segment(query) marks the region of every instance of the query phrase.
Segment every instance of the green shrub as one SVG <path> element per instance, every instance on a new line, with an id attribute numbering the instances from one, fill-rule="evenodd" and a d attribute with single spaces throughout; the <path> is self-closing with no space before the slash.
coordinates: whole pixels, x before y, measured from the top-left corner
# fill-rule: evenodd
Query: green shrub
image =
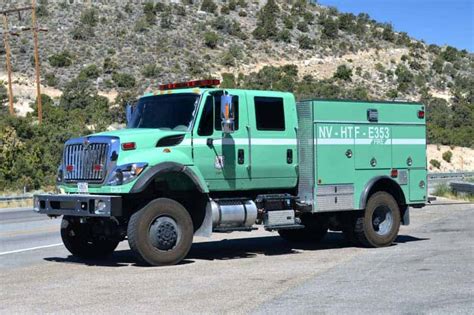
<path id="1" fill-rule="evenodd" d="M 161 28 L 167 29 L 171 28 L 172 24 L 172 16 L 170 11 L 165 11 L 161 14 L 160 19 L 160 24 Z"/>
<path id="2" fill-rule="evenodd" d="M 134 87 L 136 83 L 135 79 L 131 74 L 125 73 L 115 73 L 112 75 L 112 79 L 118 87 L 125 88 L 132 88 Z"/>
<path id="3" fill-rule="evenodd" d="M 279 14 L 280 10 L 275 0 L 268 0 L 267 2 L 257 14 L 257 26 L 252 33 L 255 38 L 260 40 L 273 39 L 277 37 L 279 30 L 277 26 L 277 21 Z"/>
<path id="4" fill-rule="evenodd" d="M 36 8 L 36 15 L 39 17 L 46 17 L 49 15 L 48 6 L 48 0 L 39 0 L 38 5 Z"/>
<path id="5" fill-rule="evenodd" d="M 92 8 L 88 8 L 90 9 L 85 9 L 81 14 L 80 20 L 82 24 L 92 26 L 90 27 L 95 27 L 99 21 L 98 13 L 96 9 Z"/>
<path id="6" fill-rule="evenodd" d="M 94 30 L 93 27 L 81 24 L 75 27 L 74 27 L 71 33 L 73 39 L 76 40 L 86 40 L 90 38 L 95 36 Z"/>
<path id="7" fill-rule="evenodd" d="M 312 39 L 305 35 L 303 35 L 298 38 L 299 47 L 302 49 L 312 49 L 314 44 L 314 42 Z"/>
<path id="8" fill-rule="evenodd" d="M 230 14 L 230 11 L 229 6 L 225 5 L 224 4 L 221 8 L 220 13 L 224 15 L 226 15 Z"/>
<path id="9" fill-rule="evenodd" d="M 445 152 L 442 155 L 443 160 L 447 162 L 447 163 L 451 163 L 451 160 L 453 155 L 451 151 L 449 150 Z"/>
<path id="10" fill-rule="evenodd" d="M 148 22 L 147 22 L 146 18 L 140 18 L 142 19 L 138 19 L 135 24 L 134 29 L 137 32 L 146 32 L 148 30 L 149 26 Z"/>
<path id="11" fill-rule="evenodd" d="M 325 37 L 331 39 L 337 38 L 338 34 L 338 25 L 336 21 L 329 17 L 330 18 L 323 19 L 321 23 L 323 27 L 322 32 Z"/>
<path id="12" fill-rule="evenodd" d="M 280 31 L 277 38 L 278 38 L 278 40 L 286 43 L 290 43 L 291 41 L 291 32 L 287 29 L 283 29 L 285 30 Z"/>
<path id="13" fill-rule="evenodd" d="M 154 78 L 158 76 L 160 72 L 160 69 L 155 64 L 151 64 L 145 66 L 142 72 L 143 76 L 147 78 Z"/>
<path id="14" fill-rule="evenodd" d="M 111 57 L 107 57 L 104 59 L 103 66 L 103 71 L 108 74 L 113 73 L 117 68 L 118 70 L 118 66 L 115 61 L 110 58 Z"/>
<path id="15" fill-rule="evenodd" d="M 452 194 L 452 191 L 450 187 L 445 183 L 441 183 L 436 186 L 434 191 L 433 194 L 435 196 L 444 197 L 449 195 Z"/>
<path id="16" fill-rule="evenodd" d="M 80 76 L 87 79 L 95 79 L 99 77 L 101 72 L 99 68 L 94 64 L 87 66 L 80 71 L 79 76 Z"/>
<path id="17" fill-rule="evenodd" d="M 69 52 L 65 50 L 65 51 L 52 55 L 48 58 L 48 60 L 51 66 L 60 68 L 63 67 L 67 67 L 71 65 L 73 61 L 73 57 Z"/>
<path id="18" fill-rule="evenodd" d="M 206 32 L 204 35 L 204 44 L 208 47 L 212 49 L 216 48 L 219 40 L 219 36 L 216 33 L 212 32 Z"/>
<path id="19" fill-rule="evenodd" d="M 307 32 L 309 31 L 308 24 L 306 22 L 302 21 L 297 24 L 297 29 L 302 32 Z"/>
<path id="20" fill-rule="evenodd" d="M 346 81 L 351 81 L 352 79 L 352 69 L 345 65 L 339 65 L 337 68 L 337 69 L 333 76 L 334 78 L 339 79 Z"/>
<path id="21" fill-rule="evenodd" d="M 213 0 L 203 0 L 202 4 L 200 9 L 203 11 L 211 13 L 215 13 L 217 9 L 217 5 L 215 4 Z"/>
<path id="22" fill-rule="evenodd" d="M 54 73 L 46 73 L 45 76 L 46 85 L 53 87 L 55 87 L 59 84 L 59 80 L 55 75 Z M 1 85 L 0 87 L 1 89 Z M 1 104 L 1 100 L 0 102 Z"/>
<path id="23" fill-rule="evenodd" d="M 435 168 L 439 169 L 441 165 L 441 164 L 438 160 L 434 159 L 431 159 L 430 161 L 430 165 L 431 165 Z"/>

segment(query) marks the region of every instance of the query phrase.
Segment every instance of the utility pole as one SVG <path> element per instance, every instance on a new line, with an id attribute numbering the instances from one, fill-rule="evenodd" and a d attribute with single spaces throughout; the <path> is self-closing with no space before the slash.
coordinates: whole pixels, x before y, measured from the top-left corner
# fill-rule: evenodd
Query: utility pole
<path id="1" fill-rule="evenodd" d="M 4 32 L 4 41 L 6 52 L 6 58 L 8 77 L 9 101 L 10 114 L 14 116 L 13 99 L 12 85 L 11 72 L 11 53 L 8 36 L 9 32 L 8 25 L 8 14 L 13 13 L 18 13 L 20 18 L 21 11 L 32 11 L 32 27 L 34 42 L 34 51 L 35 69 L 36 85 L 38 109 L 38 120 L 41 125 L 43 116 L 42 109 L 41 91 L 40 82 L 40 64 L 39 55 L 38 32 L 41 31 L 48 31 L 45 29 L 39 29 L 37 25 L 36 14 L 36 0 L 32 0 L 32 6 L 19 8 L 14 8 L 1 11 L 0 12 L 3 16 Z M 29 28 L 24 28 L 24 30 L 29 30 Z"/>
<path id="2" fill-rule="evenodd" d="M 6 13 L 3 14 L 4 34 L 4 42 L 6 53 L 6 62 L 8 81 L 8 89 L 9 107 L 9 111 L 11 115 L 15 115 L 13 104 L 12 82 L 11 75 L 11 65 L 10 54 L 11 54 L 8 36 L 8 18 Z"/>
<path id="3" fill-rule="evenodd" d="M 37 96 L 37 100 L 38 120 L 40 125 L 42 122 L 42 101 L 41 97 L 40 78 L 40 66 L 39 62 L 38 39 L 38 29 L 36 21 L 36 1 L 32 0 L 32 21 L 34 44 L 34 52 L 35 66 L 36 82 Z"/>

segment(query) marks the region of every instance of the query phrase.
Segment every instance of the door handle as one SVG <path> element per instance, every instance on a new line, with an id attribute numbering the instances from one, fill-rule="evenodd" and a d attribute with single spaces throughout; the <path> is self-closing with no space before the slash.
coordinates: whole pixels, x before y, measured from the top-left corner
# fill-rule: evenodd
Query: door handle
<path id="1" fill-rule="evenodd" d="M 249 162 L 247 168 L 248 171 L 252 170 L 251 169 L 252 162 L 252 158 L 251 137 L 251 128 L 248 124 L 246 127 L 248 134 L 248 142 L 249 158 Z"/>
<path id="2" fill-rule="evenodd" d="M 244 164 L 244 151 L 243 149 L 239 149 L 238 152 L 238 164 Z"/>
<path id="3" fill-rule="evenodd" d="M 293 151 L 292 149 L 288 149 L 287 152 L 286 161 L 287 159 L 287 164 L 292 164 L 293 162 Z"/>

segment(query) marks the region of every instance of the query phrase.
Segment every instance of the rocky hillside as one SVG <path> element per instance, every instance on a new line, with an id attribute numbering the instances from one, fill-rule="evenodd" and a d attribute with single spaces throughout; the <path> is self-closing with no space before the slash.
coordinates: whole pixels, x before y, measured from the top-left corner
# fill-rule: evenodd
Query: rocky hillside
<path id="1" fill-rule="evenodd" d="M 395 98 L 419 100 L 425 94 L 450 100 L 455 94 L 454 89 L 473 82 L 473 55 L 450 47 L 429 46 L 393 29 L 390 24 L 383 24 L 375 21 L 365 14 L 355 15 L 339 13 L 336 9 L 310 4 L 303 0 L 271 1 L 265 6 L 266 1 L 231 0 L 187 0 L 155 1 L 139 4 L 105 1 L 65 1 L 41 0 L 38 12 L 40 26 L 50 30 L 40 35 L 43 84 L 61 89 L 85 69 L 94 79 L 94 83 L 100 91 L 133 88 L 141 92 L 159 83 L 210 76 L 221 77 L 223 73 L 231 73 L 236 77 L 250 74 L 267 66 L 296 65 L 299 78 L 309 76 L 317 80 L 336 78 L 344 88 L 363 87 L 371 98 L 390 99 Z M 33 74 L 31 34 L 25 32 L 11 38 L 15 74 L 31 78 Z M 15 30 L 29 24 L 29 16 L 23 16 L 21 20 L 11 15 L 10 25 Z M 21 1 L 12 1 L 17 7 Z M 2 64 L 5 57 L 1 50 Z M 81 2 L 93 2 L 89 6 Z"/>

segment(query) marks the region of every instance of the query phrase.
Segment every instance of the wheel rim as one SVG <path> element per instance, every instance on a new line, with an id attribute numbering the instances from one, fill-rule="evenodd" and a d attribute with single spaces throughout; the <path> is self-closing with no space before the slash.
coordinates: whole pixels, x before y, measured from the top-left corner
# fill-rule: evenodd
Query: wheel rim
<path id="1" fill-rule="evenodd" d="M 171 250 L 175 248 L 179 241 L 181 236 L 181 232 L 179 227 L 176 221 L 172 218 L 168 216 L 163 216 L 156 218 L 150 226 L 149 231 L 149 239 L 152 245 L 156 248 L 163 251 L 167 251 Z"/>
<path id="2" fill-rule="evenodd" d="M 374 211 L 372 217 L 372 225 L 374 230 L 378 235 L 383 236 L 389 234 L 392 228 L 393 224 L 393 219 L 392 212 L 390 208 L 386 206 L 378 206 Z"/>

